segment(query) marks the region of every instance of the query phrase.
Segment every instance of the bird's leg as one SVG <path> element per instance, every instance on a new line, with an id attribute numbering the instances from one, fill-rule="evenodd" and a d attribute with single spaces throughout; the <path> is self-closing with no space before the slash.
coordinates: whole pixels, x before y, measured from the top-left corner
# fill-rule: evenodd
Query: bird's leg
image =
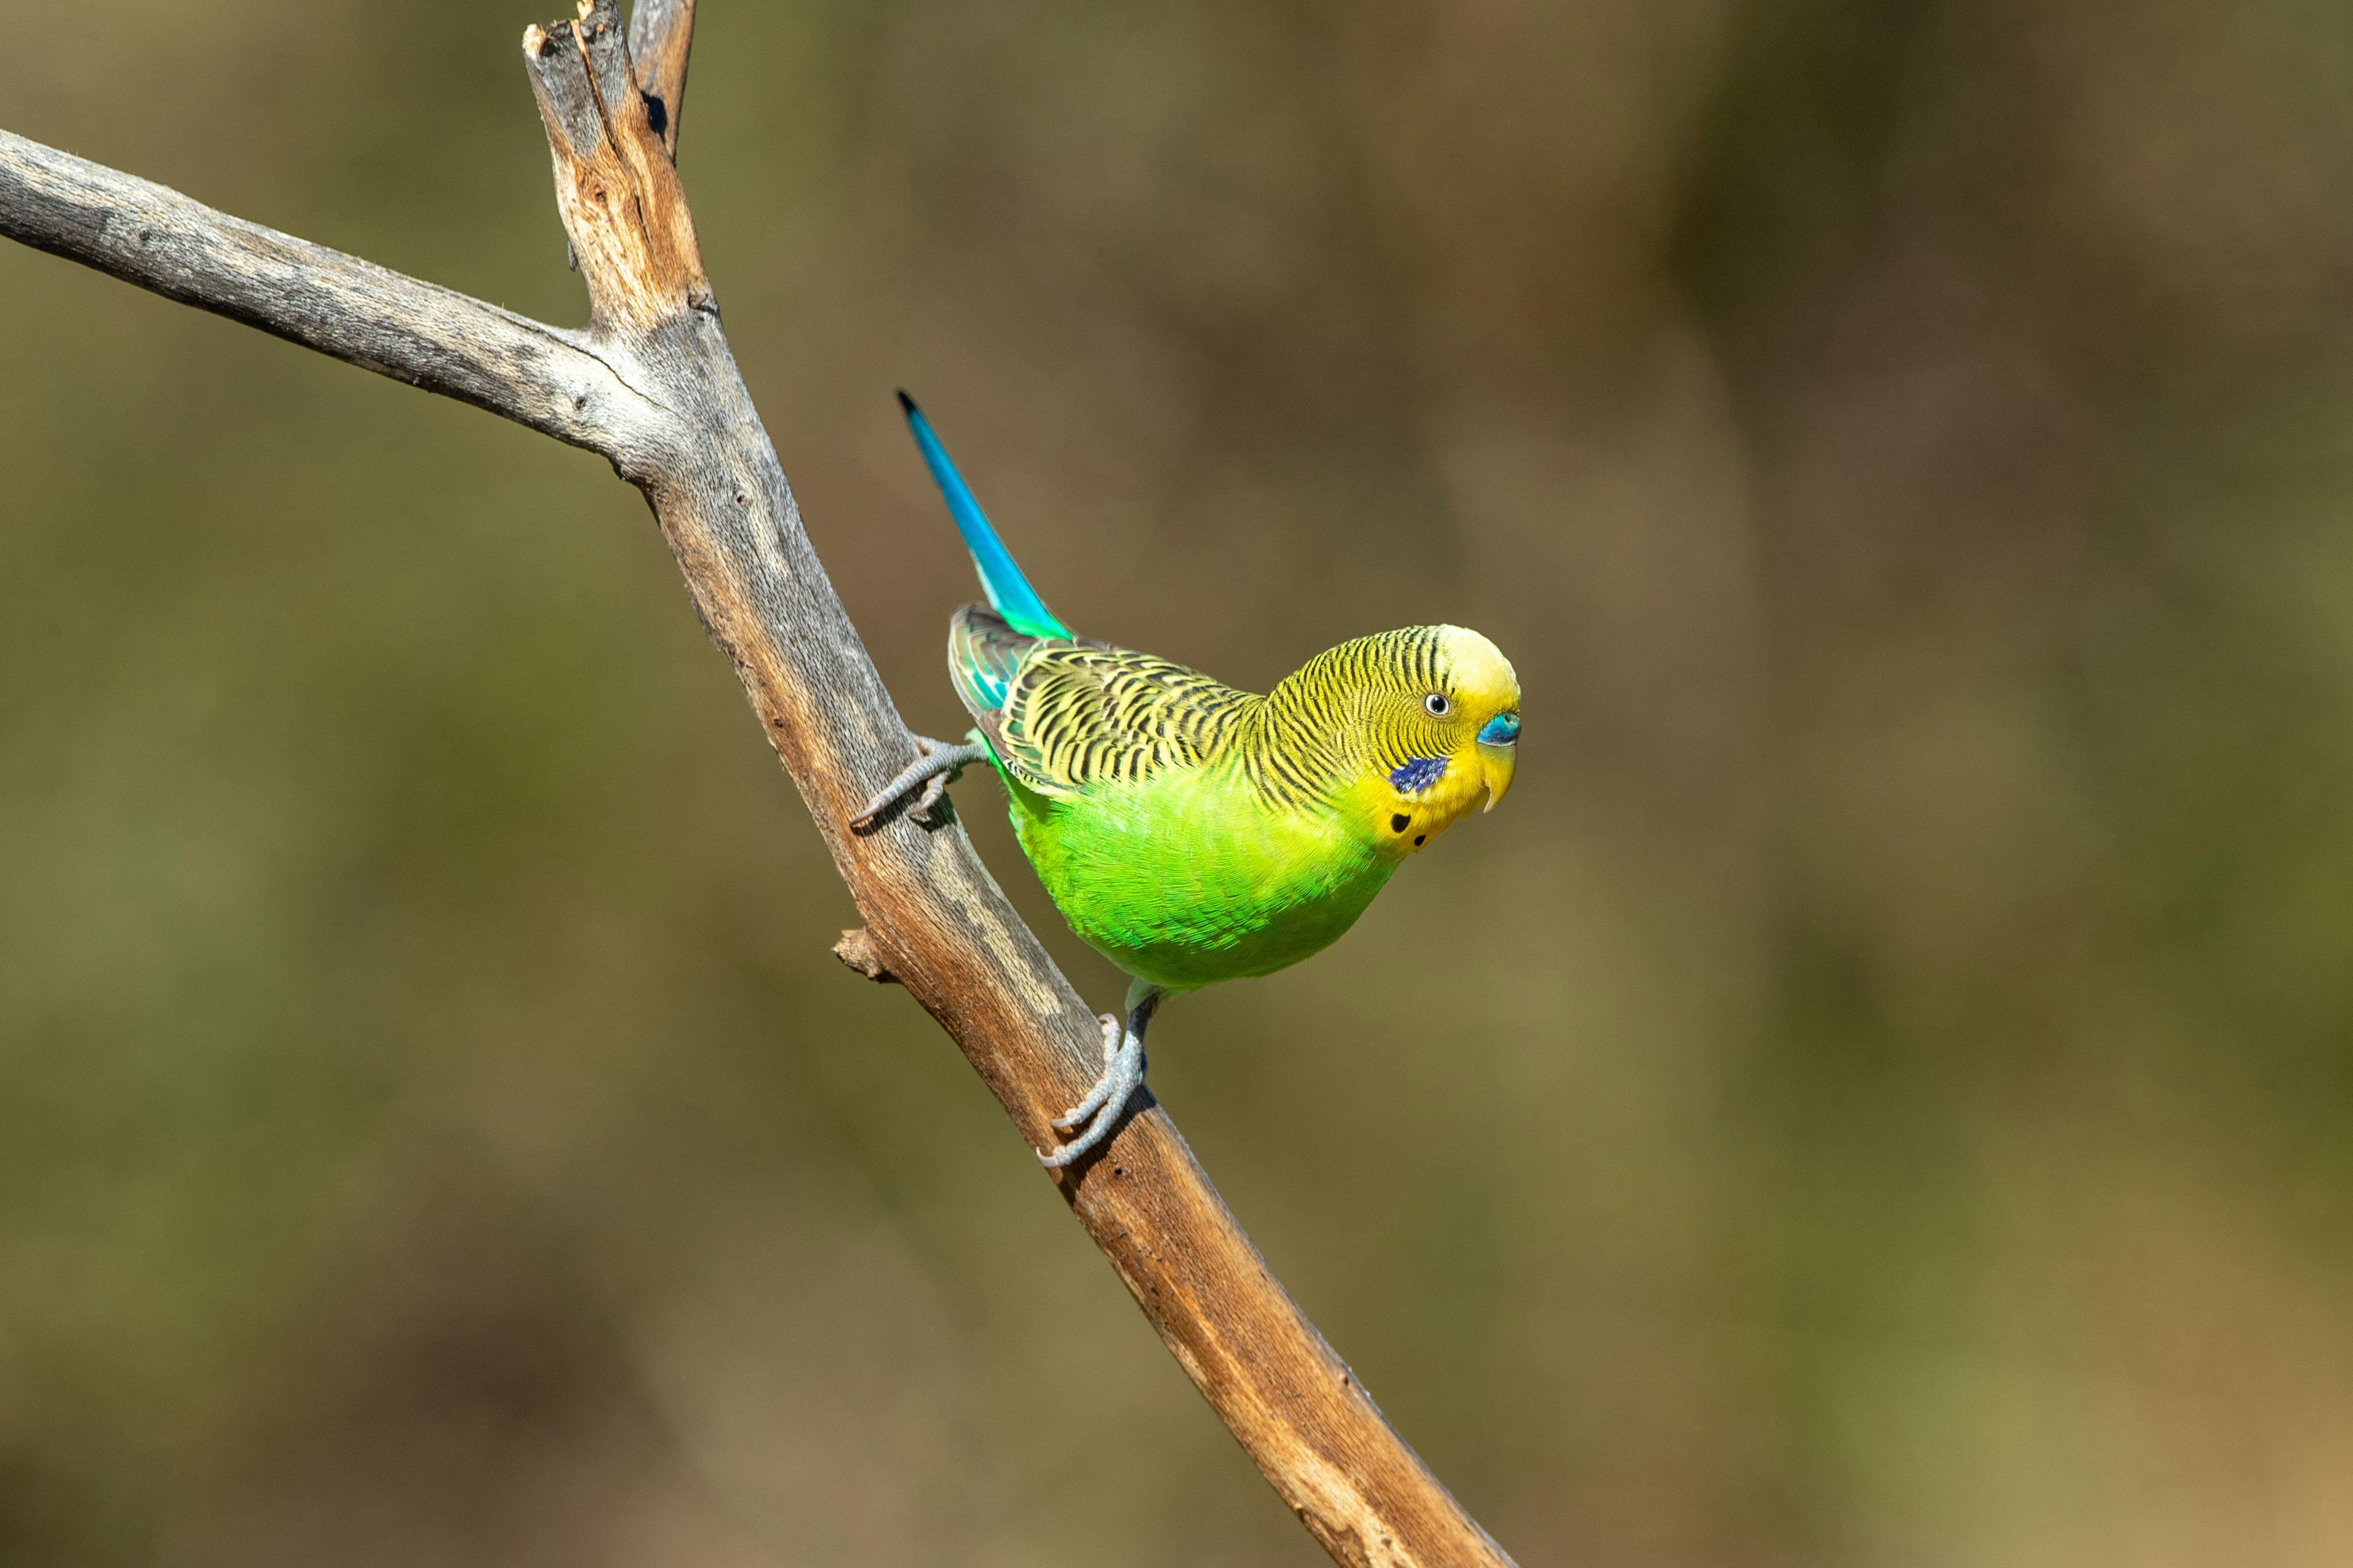
<path id="1" fill-rule="evenodd" d="M 1067 1166 L 1103 1142 L 1118 1126 L 1132 1099 L 1144 1081 L 1146 1065 L 1144 1036 L 1165 993 L 1158 987 L 1139 979 L 1132 984 L 1127 999 L 1127 1017 L 1124 1030 L 1113 1016 L 1103 1016 L 1105 1063 L 1102 1075 L 1081 1103 L 1052 1122 L 1054 1129 L 1066 1131 L 1084 1125 L 1085 1130 L 1070 1142 L 1039 1156 L 1043 1164 L 1056 1168 Z"/>
<path id="2" fill-rule="evenodd" d="M 923 755 L 873 796 L 850 822 L 851 829 L 860 832 L 873 825 L 886 811 L 921 785 L 923 792 L 910 809 L 913 814 L 928 816 L 944 796 L 947 785 L 955 781 L 965 767 L 987 760 L 988 749 L 976 736 L 965 744 L 952 745 L 919 735 L 914 738 Z"/>

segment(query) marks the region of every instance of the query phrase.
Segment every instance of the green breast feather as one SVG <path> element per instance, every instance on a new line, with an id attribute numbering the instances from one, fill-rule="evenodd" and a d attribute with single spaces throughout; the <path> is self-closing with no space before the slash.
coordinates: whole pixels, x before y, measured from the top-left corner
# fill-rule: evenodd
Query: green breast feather
<path id="1" fill-rule="evenodd" d="M 970 606 L 955 618 L 950 659 L 960 694 L 980 723 L 1008 788 L 1018 840 L 1074 931 L 1127 973 L 1172 991 L 1274 972 L 1330 944 L 1350 927 L 1389 878 L 1398 858 L 1357 825 L 1365 814 L 1340 808 L 1350 784 L 1304 747 L 1276 755 L 1266 700 L 1166 661 L 1082 640 L 1029 638 L 986 610 Z"/>

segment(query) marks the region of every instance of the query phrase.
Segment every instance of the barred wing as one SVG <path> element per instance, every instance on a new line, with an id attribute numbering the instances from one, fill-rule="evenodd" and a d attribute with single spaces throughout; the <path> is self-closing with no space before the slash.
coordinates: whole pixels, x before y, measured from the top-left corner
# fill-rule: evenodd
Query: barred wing
<path id="1" fill-rule="evenodd" d="M 1240 718 L 1261 700 L 1167 660 L 1091 641 L 1034 638 L 1017 632 L 987 609 L 971 605 L 957 614 L 951 635 L 951 664 L 961 696 L 986 730 L 1008 770 L 1035 791 L 1055 796 L 1103 783 L 1134 783 L 1166 768 L 1192 766 L 1219 754 L 1231 742 Z"/>

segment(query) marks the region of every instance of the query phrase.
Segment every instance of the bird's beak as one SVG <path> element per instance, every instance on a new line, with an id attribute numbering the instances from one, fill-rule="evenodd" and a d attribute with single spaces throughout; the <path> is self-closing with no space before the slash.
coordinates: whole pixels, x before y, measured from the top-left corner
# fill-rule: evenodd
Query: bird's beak
<path id="1" fill-rule="evenodd" d="M 1476 748 L 1487 795 L 1484 811 L 1491 811 L 1504 797 L 1514 779 L 1516 758 L 1516 745 L 1480 742 Z"/>

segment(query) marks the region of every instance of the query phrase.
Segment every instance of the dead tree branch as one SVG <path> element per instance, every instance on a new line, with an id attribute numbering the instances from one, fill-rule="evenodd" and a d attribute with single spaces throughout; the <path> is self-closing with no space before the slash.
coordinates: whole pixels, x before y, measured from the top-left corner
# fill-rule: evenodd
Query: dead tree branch
<path id="1" fill-rule="evenodd" d="M 651 103 L 662 106 L 658 113 L 649 109 L 649 115 L 673 157 L 678 144 L 693 29 L 695 0 L 638 0 L 632 10 L 628 37 L 628 49 L 641 90 Z"/>
<path id="2" fill-rule="evenodd" d="M 571 444 L 613 454 L 661 421 L 661 412 L 628 381 L 601 347 L 583 335 L 554 328 L 463 295 L 215 211 L 182 194 L 0 132 L 0 233 L 170 298 L 238 321 L 338 359 L 490 410 Z"/>
<path id="3" fill-rule="evenodd" d="M 1053 1142 L 1048 1121 L 1094 1079 L 1100 1046 L 1096 1020 L 1016 915 L 955 825 L 930 832 L 905 816 L 863 837 L 847 827 L 867 795 L 914 758 L 917 751 L 805 535 L 788 485 L 729 352 L 673 160 L 694 10 L 692 0 L 643 0 L 627 40 L 611 0 L 583 0 L 579 18 L 526 33 L 525 62 L 552 150 L 557 201 L 590 296 L 591 330 L 567 332 L 208 209 L 183 195 L 0 132 L 0 234 L 388 376 L 468 402 L 604 456 L 647 495 L 711 636 L 732 663 L 867 923 L 840 951 L 860 972 L 902 983 L 955 1039 L 1032 1148 Z M 1099 1154 L 1052 1178 L 1166 1344 L 1287 1503 L 1337 1561 L 1354 1565 L 1501 1565 L 1509 1562 L 1406 1446 L 1271 1274 L 1160 1107 L 1147 1104 Z"/>

